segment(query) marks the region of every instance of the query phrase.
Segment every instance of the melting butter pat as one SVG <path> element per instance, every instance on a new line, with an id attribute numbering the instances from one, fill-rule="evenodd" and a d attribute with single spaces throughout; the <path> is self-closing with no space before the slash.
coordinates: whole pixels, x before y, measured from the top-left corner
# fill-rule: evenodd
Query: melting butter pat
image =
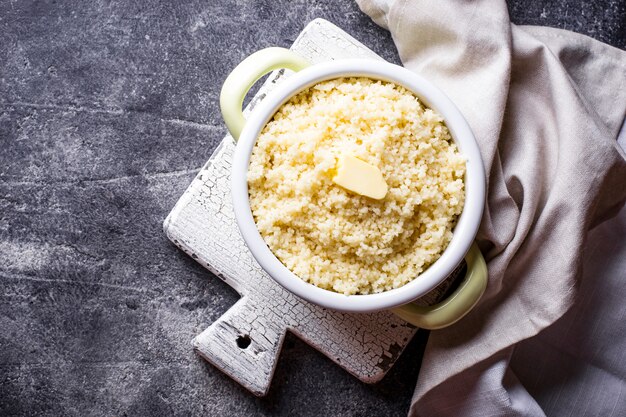
<path id="1" fill-rule="evenodd" d="M 376 167 L 365 162 L 353 156 L 345 155 L 339 159 L 337 173 L 333 180 L 333 182 L 342 187 L 357 194 L 379 200 L 385 197 L 388 189 L 387 185 L 380 170 Z"/>

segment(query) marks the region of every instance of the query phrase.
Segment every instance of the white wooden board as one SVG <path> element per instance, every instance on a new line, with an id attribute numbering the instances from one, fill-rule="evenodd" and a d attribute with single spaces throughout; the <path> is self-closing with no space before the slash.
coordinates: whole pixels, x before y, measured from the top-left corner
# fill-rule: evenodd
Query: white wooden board
<path id="1" fill-rule="evenodd" d="M 230 193 L 230 168 L 235 145 L 230 135 L 226 137 L 180 199 L 164 223 L 164 230 L 170 240 L 237 291 L 243 297 L 211 326 L 195 338 L 193 344 L 198 353 L 211 363 L 257 395 L 265 395 L 269 387 L 286 331 L 290 331 L 315 348 L 362 381 L 370 383 L 380 380 L 391 367 L 415 333 L 415 328 L 388 312 L 365 314 L 347 314 L 324 309 L 296 297 L 275 283 L 258 265 L 243 242 L 235 222 Z M 381 59 L 370 50 L 334 25 L 322 19 L 316 19 L 305 28 L 291 48 L 314 63 L 335 59 L 348 58 Z M 271 74 L 248 107 L 247 112 L 264 98 L 266 93 L 288 75 L 282 70 Z M 448 287 L 444 285 L 422 298 L 421 303 L 434 302 Z"/>

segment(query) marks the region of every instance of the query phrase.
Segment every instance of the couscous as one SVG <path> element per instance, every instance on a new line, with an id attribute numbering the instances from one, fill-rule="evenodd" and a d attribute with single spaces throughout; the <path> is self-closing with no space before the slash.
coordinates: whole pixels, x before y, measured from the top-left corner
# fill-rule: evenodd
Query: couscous
<path id="1" fill-rule="evenodd" d="M 268 246 L 281 262 L 300 278 L 319 287 L 348 295 L 377 293 L 400 287 L 416 278 L 441 255 L 451 239 L 453 228 L 464 204 L 465 159 L 459 152 L 441 116 L 423 105 L 415 95 L 399 85 L 366 78 L 340 78 L 320 83 L 298 94 L 280 108 L 263 129 L 252 152 L 248 174 L 248 183 L 251 209 L 258 229 Z M 385 197 L 378 200 L 351 192 L 333 182 L 339 159 L 346 155 L 351 155 L 379 169 L 388 187 Z"/>

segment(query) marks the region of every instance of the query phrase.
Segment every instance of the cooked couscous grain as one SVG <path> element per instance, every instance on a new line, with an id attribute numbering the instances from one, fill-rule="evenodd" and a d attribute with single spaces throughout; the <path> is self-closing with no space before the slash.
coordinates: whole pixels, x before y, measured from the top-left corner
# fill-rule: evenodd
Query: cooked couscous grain
<path id="1" fill-rule="evenodd" d="M 250 160 L 248 179 L 251 209 L 259 231 L 268 246 L 281 262 L 303 280 L 322 288 L 346 294 L 371 294 L 400 287 L 417 277 L 438 258 L 451 240 L 453 228 L 464 204 L 465 159 L 459 153 L 441 116 L 420 103 L 417 97 L 401 86 L 365 78 L 344 78 L 322 82 L 298 94 L 280 108 L 259 136 Z M 388 192 L 383 200 L 375 200 L 349 192 L 333 183 L 337 161 L 343 154 L 349 154 L 379 168 L 388 186 Z"/>

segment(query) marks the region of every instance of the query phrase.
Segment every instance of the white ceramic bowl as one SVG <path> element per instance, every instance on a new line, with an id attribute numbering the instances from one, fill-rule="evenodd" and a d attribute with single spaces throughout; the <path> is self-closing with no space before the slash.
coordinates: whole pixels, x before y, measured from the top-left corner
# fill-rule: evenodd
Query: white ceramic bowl
<path id="1" fill-rule="evenodd" d="M 446 279 L 460 263 L 471 248 L 481 220 L 485 197 L 485 174 L 480 152 L 470 127 L 458 109 L 442 91 L 424 78 L 402 67 L 385 62 L 359 59 L 342 60 L 308 66 L 301 58 L 287 55 L 281 48 L 281 59 L 268 59 L 272 65 L 253 55 L 241 64 L 225 82 L 221 99 L 222 110 L 229 129 L 238 139 L 232 167 L 232 195 L 236 220 L 242 235 L 252 254 L 265 271 L 277 282 L 291 292 L 308 301 L 327 308 L 349 312 L 367 312 L 400 307 L 424 295 Z M 460 151 L 467 159 L 465 182 L 466 197 L 464 207 L 454 231 L 452 240 L 439 259 L 414 280 L 399 288 L 376 294 L 348 296 L 320 288 L 305 282 L 284 266 L 268 247 L 259 232 L 254 221 L 249 202 L 247 174 L 251 153 L 260 132 L 278 109 L 294 95 L 320 82 L 341 77 L 366 77 L 398 84 L 413 92 L 426 105 L 442 115 Z M 240 116 L 242 99 L 252 83 L 267 71 L 280 67 L 287 67 L 300 70 L 285 80 L 266 96 L 253 110 L 247 120 Z M 486 283 L 486 269 L 480 284 L 474 284 L 474 294 L 480 292 L 476 300 L 470 300 L 472 305 L 456 306 L 456 313 L 462 317 L 478 301 Z M 280 48 L 271 48 L 256 53 L 272 56 Z M 454 315 L 455 311 L 449 311 L 446 315 Z M 461 317 L 451 317 L 453 322 Z M 422 322 L 417 324 L 426 328 Z"/>

